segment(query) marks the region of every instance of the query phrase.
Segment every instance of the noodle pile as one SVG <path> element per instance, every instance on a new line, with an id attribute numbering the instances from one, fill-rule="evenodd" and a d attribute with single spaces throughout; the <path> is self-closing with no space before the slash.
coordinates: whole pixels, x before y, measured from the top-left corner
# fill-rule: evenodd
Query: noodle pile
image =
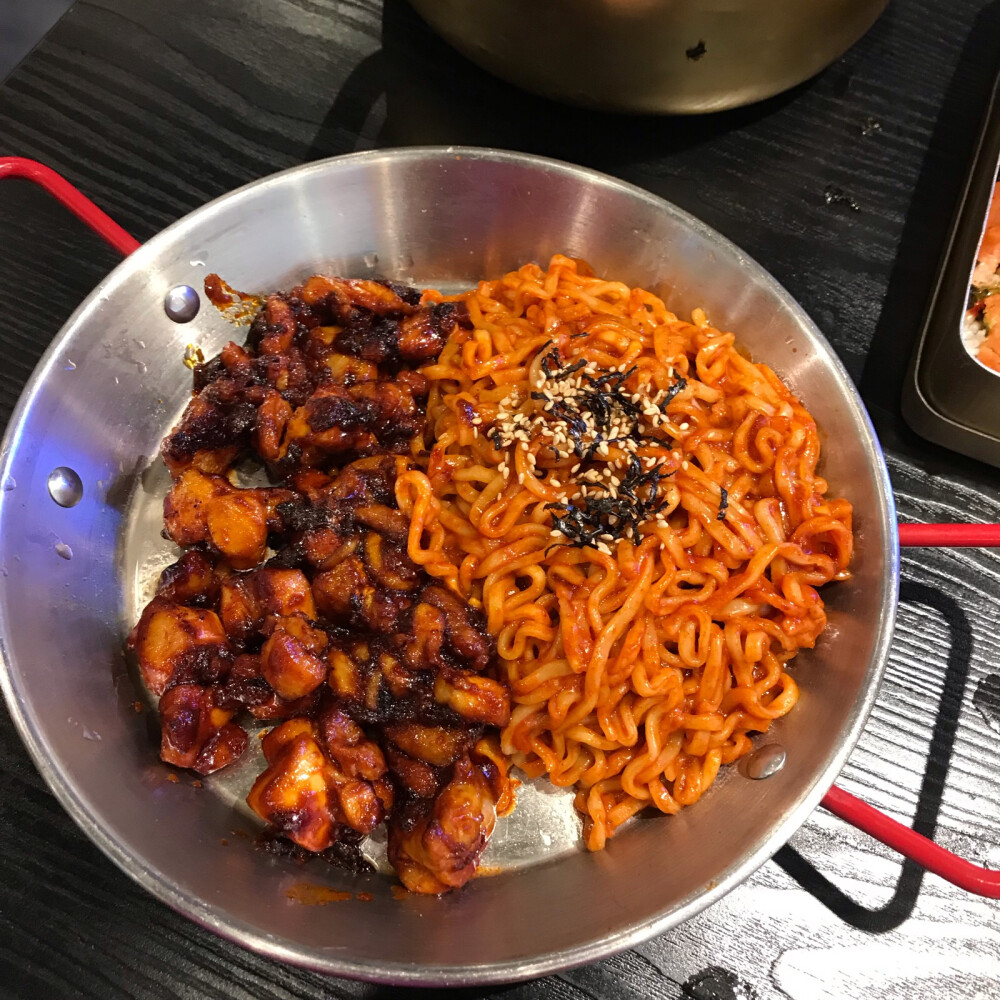
<path id="1" fill-rule="evenodd" d="M 751 750 L 751 738 L 794 707 L 799 691 L 787 668 L 799 649 L 813 647 L 827 620 L 817 587 L 847 577 L 853 545 L 850 502 L 826 497 L 827 483 L 817 473 L 821 444 L 811 415 L 767 366 L 751 361 L 697 309 L 689 323 L 678 319 L 652 293 L 595 277 L 584 263 L 556 255 L 546 271 L 532 263 L 452 300 L 467 306 L 472 329 L 456 327 L 436 362 L 421 370 L 430 382 L 428 448 L 415 456 L 420 467 L 398 477 L 397 500 L 410 519 L 409 556 L 488 616 L 488 629 L 497 637 L 501 676 L 512 692 L 514 711 L 501 739 L 504 752 L 531 777 L 546 774 L 558 786 L 574 786 L 588 848 L 598 851 L 621 824 L 647 806 L 671 815 L 706 793 L 720 768 Z"/>

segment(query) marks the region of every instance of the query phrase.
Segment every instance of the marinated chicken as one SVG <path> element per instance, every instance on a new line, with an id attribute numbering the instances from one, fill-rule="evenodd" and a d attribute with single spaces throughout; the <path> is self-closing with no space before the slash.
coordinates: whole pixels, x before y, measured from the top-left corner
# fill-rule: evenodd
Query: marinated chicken
<path id="1" fill-rule="evenodd" d="M 241 717 L 276 723 L 261 742 L 267 763 L 246 800 L 273 832 L 311 853 L 351 847 L 383 821 L 389 824 L 389 857 L 407 889 L 438 894 L 463 885 L 474 873 L 498 815 L 513 802 L 495 734 L 510 718 L 510 695 L 495 677 L 496 650 L 482 614 L 433 581 L 407 554 L 408 519 L 395 503 L 395 478 L 406 469 L 412 440 L 423 431 L 427 382 L 411 367 L 435 358 L 455 324 L 469 323 L 462 309 L 450 304 L 422 304 L 418 291 L 392 283 L 315 276 L 288 293 L 268 296 L 242 347 L 231 342 L 217 357 L 195 368 L 194 398 L 161 449 L 174 481 L 164 504 L 165 535 L 185 551 L 162 573 L 156 593 L 128 638 L 146 685 L 160 700 L 161 758 L 206 775 L 238 759 L 249 745 Z M 232 467 L 245 458 L 262 461 L 274 485 L 243 489 L 234 484 Z"/>

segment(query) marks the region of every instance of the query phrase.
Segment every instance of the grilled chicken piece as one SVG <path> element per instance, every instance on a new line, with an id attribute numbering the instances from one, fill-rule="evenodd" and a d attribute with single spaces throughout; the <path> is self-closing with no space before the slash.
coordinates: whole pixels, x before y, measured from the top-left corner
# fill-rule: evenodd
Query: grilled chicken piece
<path id="1" fill-rule="evenodd" d="M 191 400 L 178 426 L 173 429 L 161 446 L 161 455 L 171 475 L 175 478 L 187 469 L 196 469 L 206 473 L 222 473 L 233 463 L 241 448 L 239 442 L 235 443 L 230 421 L 225 410 L 207 397 L 199 395 Z"/>
<path id="2" fill-rule="evenodd" d="M 139 621 L 129 636 L 128 645 L 135 651 L 145 683 L 153 695 L 161 695 L 170 685 L 195 680 L 206 684 L 221 679 L 228 672 L 230 657 L 227 645 L 227 637 L 219 617 L 212 611 L 178 605 L 163 597 L 156 597 L 146 606 Z"/>
<path id="3" fill-rule="evenodd" d="M 377 381 L 379 374 L 377 365 L 349 355 L 333 352 L 324 354 L 323 361 L 334 381 L 348 387 L 360 383 Z M 332 336 L 327 343 L 332 344 L 341 329 L 340 327 L 324 327 L 317 330 L 333 331 Z M 316 336 L 317 331 L 313 330 L 311 335 Z"/>
<path id="4" fill-rule="evenodd" d="M 335 707 L 329 709 L 320 716 L 318 723 L 328 754 L 348 777 L 365 779 L 373 781 L 385 775 L 387 769 L 384 755 L 378 745 L 366 737 L 363 729 L 343 711 Z"/>
<path id="5" fill-rule="evenodd" d="M 222 476 L 208 475 L 196 469 L 188 469 L 179 475 L 164 501 L 165 530 L 172 540 L 182 547 L 208 542 L 236 569 L 247 569 L 255 565 L 264 557 L 268 532 L 279 530 L 283 524 L 277 508 L 293 498 L 293 492 L 280 488 L 238 489 Z"/>
<path id="6" fill-rule="evenodd" d="M 365 533 L 361 548 L 365 570 L 373 584 L 384 589 L 399 591 L 410 591 L 417 587 L 421 576 L 421 571 L 408 557 L 405 547 L 385 541 L 381 535 L 374 531 Z"/>
<path id="7" fill-rule="evenodd" d="M 410 633 L 404 640 L 402 647 L 402 655 L 412 670 L 429 670 L 447 664 L 441 653 L 445 642 L 445 619 L 442 612 L 428 603 L 418 603 L 413 613 Z"/>
<path id="8" fill-rule="evenodd" d="M 206 519 L 209 538 L 213 546 L 234 569 L 240 570 L 251 569 L 262 561 L 267 549 L 267 507 L 254 491 L 242 490 L 211 498 L 206 506 Z"/>
<path id="9" fill-rule="evenodd" d="M 429 800 L 437 795 L 446 779 L 442 772 L 425 762 L 412 757 L 390 743 L 385 747 L 385 756 L 392 775 L 407 793 L 412 797 Z"/>
<path id="10" fill-rule="evenodd" d="M 356 554 L 337 562 L 334 568 L 317 574 L 313 580 L 314 595 L 319 611 L 331 619 L 355 627 L 365 627 L 377 633 L 393 633 L 398 629 L 413 602 L 404 592 L 374 586 L 369 580 L 364 561 Z"/>
<path id="11" fill-rule="evenodd" d="M 283 444 L 285 430 L 293 412 L 293 408 L 277 390 L 270 390 L 257 411 L 253 442 L 257 452 L 266 462 L 273 463 L 284 457 L 287 449 Z"/>
<path id="12" fill-rule="evenodd" d="M 317 613 L 311 586 L 306 577 L 299 569 L 261 568 L 245 574 L 232 574 L 222 581 L 220 595 L 220 618 L 230 639 L 239 646 L 247 643 L 256 633 L 270 634 L 269 622 L 277 618 L 301 617 L 310 621 L 315 619 Z"/>
<path id="13" fill-rule="evenodd" d="M 434 681 L 434 698 L 441 704 L 446 705 L 462 718 L 468 721 L 503 727 L 508 723 L 510 716 L 510 695 L 502 685 L 488 677 L 468 673 L 445 667 L 440 670 Z"/>
<path id="14" fill-rule="evenodd" d="M 394 745 L 411 757 L 437 767 L 443 767 L 453 764 L 461 755 L 469 750 L 476 738 L 475 730 L 434 725 L 425 725 L 415 722 L 391 722 L 384 726 L 383 731 L 386 738 Z"/>
<path id="15" fill-rule="evenodd" d="M 414 289 L 394 283 L 360 279 L 348 279 L 315 275 L 293 290 L 291 294 L 311 307 L 318 316 L 323 309 L 331 318 L 347 321 L 358 308 L 378 316 L 413 314 L 419 304 L 420 294 Z"/>
<path id="16" fill-rule="evenodd" d="M 159 709 L 162 736 L 161 747 L 161 760 L 180 767 L 190 768 L 201 774 L 209 774 L 226 766 L 242 756 L 248 744 L 247 732 L 231 721 L 235 709 L 220 707 L 216 702 L 217 689 L 197 684 L 180 684 L 167 691 L 160 700 Z"/>
<path id="17" fill-rule="evenodd" d="M 439 894 L 464 885 L 473 875 L 495 824 L 496 814 L 494 790 L 481 769 L 466 756 L 456 763 L 452 778 L 436 797 L 425 816 L 411 825 L 394 816 L 390 822 L 388 848 L 388 857 L 408 890 L 424 894 Z"/>
<path id="18" fill-rule="evenodd" d="M 276 830 L 304 848 L 315 852 L 327 849 L 337 841 L 338 826 L 345 825 L 360 833 L 369 834 L 384 816 L 385 806 L 372 782 L 348 775 L 326 754 L 314 721 L 295 717 L 273 730 L 261 742 L 269 766 L 258 778 L 246 800 L 256 813 Z"/>
<path id="19" fill-rule="evenodd" d="M 353 511 L 355 521 L 370 528 L 388 541 L 397 546 L 406 547 L 409 531 L 409 517 L 399 510 L 382 503 L 373 503 L 359 504 Z"/>
<path id="20" fill-rule="evenodd" d="M 166 534 L 179 546 L 186 547 L 206 541 L 208 537 L 208 504 L 215 498 L 225 496 L 234 488 L 222 475 L 208 475 L 192 467 L 179 475 L 164 500 L 164 518 Z"/>
<path id="21" fill-rule="evenodd" d="M 336 477 L 329 479 L 321 495 L 327 502 L 334 501 L 350 502 L 352 506 L 372 504 L 395 505 L 395 480 L 398 473 L 405 470 L 407 466 L 406 460 L 398 456 L 382 454 L 363 458 L 353 462 L 339 471 Z M 296 477 L 296 486 L 301 481 Z M 309 474 L 304 471 L 301 476 Z"/>
<path id="22" fill-rule="evenodd" d="M 374 363 L 422 362 L 436 356 L 458 322 L 467 322 L 467 312 L 453 304 L 437 304 L 410 311 L 410 315 L 387 322 L 351 315 L 343 310 L 338 312 L 343 328 L 335 342 L 337 349 Z"/>
<path id="23" fill-rule="evenodd" d="M 428 603 L 444 614 L 446 639 L 461 661 L 478 672 L 486 668 L 492 656 L 492 645 L 486 629 L 485 617 L 449 591 L 439 585 L 432 585 L 425 588 L 421 595 L 422 601 Z"/>
<path id="24" fill-rule="evenodd" d="M 375 450 L 405 452 L 408 448 L 410 439 L 421 429 L 423 421 L 422 409 L 410 383 L 401 377 L 344 385 L 332 384 L 320 386 L 305 403 L 293 412 L 287 423 L 282 448 L 286 450 L 293 445 L 300 449 L 300 461 L 305 466 L 321 464 L 329 455 L 350 452 L 365 454 Z"/>
<path id="25" fill-rule="evenodd" d="M 202 552 L 191 550 L 182 554 L 178 561 L 164 569 L 157 584 L 157 595 L 177 604 L 192 606 L 211 606 L 217 602 L 220 589 L 220 580 L 215 568 L 210 560 Z"/>
<path id="26" fill-rule="evenodd" d="M 264 355 L 285 353 L 291 348 L 297 329 L 296 319 L 293 311 L 283 295 L 273 294 L 267 298 L 261 311 L 254 321 L 256 346 L 259 354 Z"/>
<path id="27" fill-rule="evenodd" d="M 298 716 L 310 715 L 316 710 L 321 692 L 316 690 L 304 697 L 289 701 L 280 697 L 265 679 L 262 672 L 260 655 L 242 654 L 235 659 L 225 682 L 219 701 L 227 706 L 245 707 L 255 718 L 266 721 L 279 721 Z"/>
<path id="28" fill-rule="evenodd" d="M 303 641 L 291 634 L 282 627 L 277 627 L 265 643 L 261 652 L 261 663 L 263 676 L 280 697 L 287 700 L 293 700 L 305 697 L 326 680 L 328 667 L 324 660 L 311 651 Z"/>
<path id="29" fill-rule="evenodd" d="M 338 698 L 350 702 L 359 702 L 363 699 L 366 689 L 367 669 L 363 673 L 358 659 L 368 660 L 367 650 L 362 643 L 362 650 L 354 649 L 354 655 L 339 647 L 332 648 L 327 658 L 329 670 L 328 684 Z"/>

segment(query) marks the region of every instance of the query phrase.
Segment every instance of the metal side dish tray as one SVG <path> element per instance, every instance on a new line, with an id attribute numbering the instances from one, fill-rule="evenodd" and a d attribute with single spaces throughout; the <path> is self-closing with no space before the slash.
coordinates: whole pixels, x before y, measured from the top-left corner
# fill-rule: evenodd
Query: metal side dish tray
<path id="1" fill-rule="evenodd" d="M 953 450 L 1000 467 L 1000 248 L 1000 198 L 996 197 L 1000 159 L 1000 79 L 990 99 L 966 183 L 962 192 L 904 389 L 903 413 L 910 426 L 925 438 Z"/>

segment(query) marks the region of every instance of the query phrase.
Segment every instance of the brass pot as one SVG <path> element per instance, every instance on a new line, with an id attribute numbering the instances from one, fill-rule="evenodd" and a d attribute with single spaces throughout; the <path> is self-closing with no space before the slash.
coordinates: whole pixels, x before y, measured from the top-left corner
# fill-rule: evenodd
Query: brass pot
<path id="1" fill-rule="evenodd" d="M 443 38 L 478 65 L 506 80 L 535 93 L 574 104 L 617 111 L 652 113 L 698 113 L 722 110 L 767 98 L 807 79 L 835 60 L 869 29 L 889 0 L 410 0 L 413 6 Z"/>

